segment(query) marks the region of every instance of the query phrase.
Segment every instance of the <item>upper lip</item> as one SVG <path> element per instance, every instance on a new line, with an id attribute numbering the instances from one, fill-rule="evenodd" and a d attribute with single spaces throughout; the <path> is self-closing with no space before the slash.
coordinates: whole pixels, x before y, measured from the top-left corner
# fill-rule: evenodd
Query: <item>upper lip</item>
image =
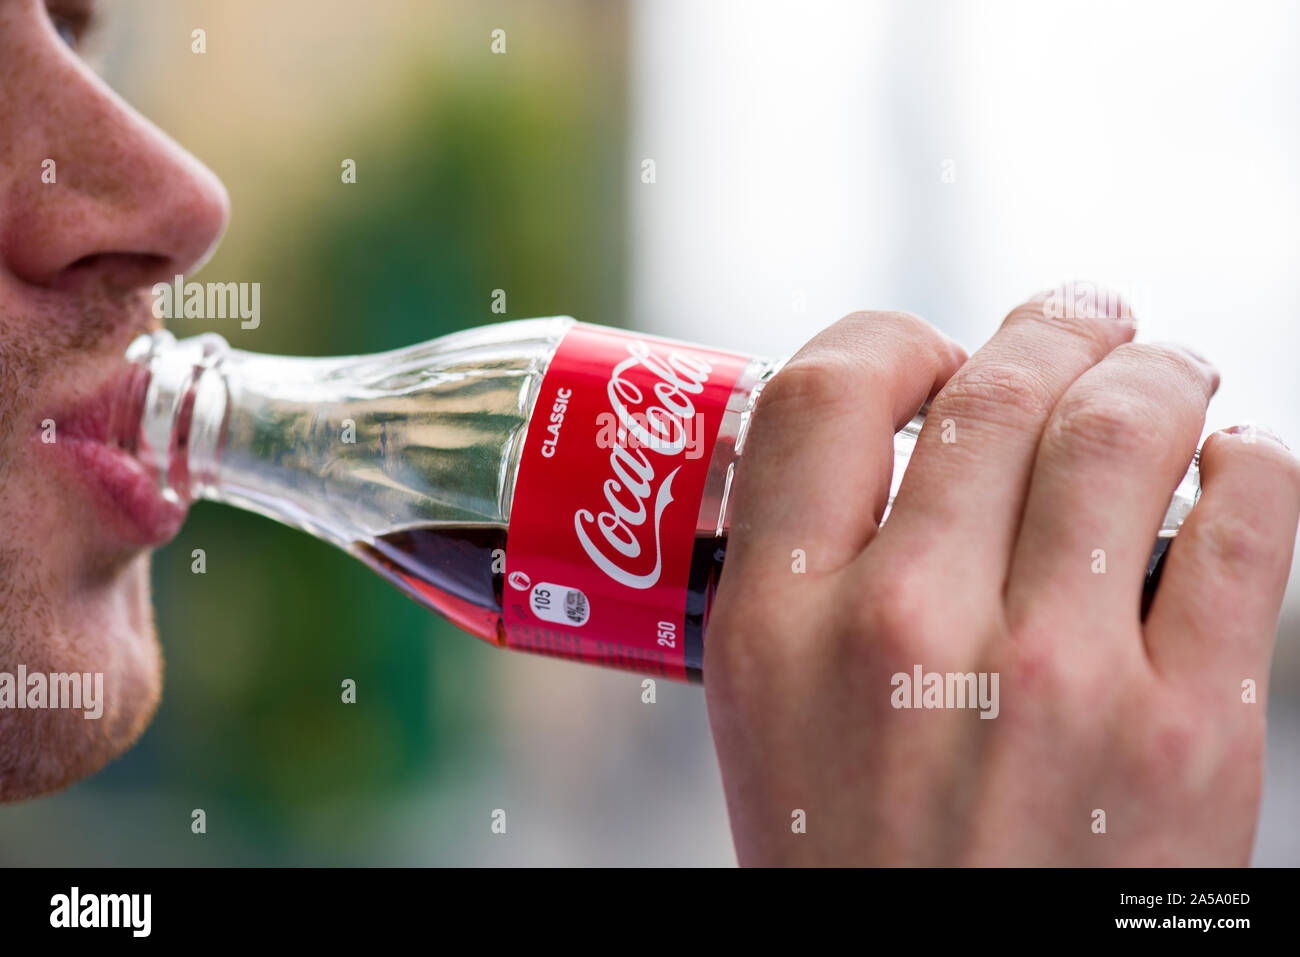
<path id="1" fill-rule="evenodd" d="M 174 536 L 185 516 L 186 506 L 162 493 L 154 471 L 137 457 L 138 434 L 149 372 L 138 366 L 119 367 L 113 375 L 56 414 L 41 421 L 41 433 L 52 417 L 54 425 L 53 445 L 92 490 L 104 507 L 105 530 L 113 539 L 141 545 L 160 544 Z"/>
<path id="2" fill-rule="evenodd" d="M 148 384 L 147 375 L 140 369 L 132 367 L 119 372 L 79 401 L 68 406 L 52 417 L 56 430 L 56 437 L 93 441 L 121 449 L 135 455 L 144 394 Z"/>

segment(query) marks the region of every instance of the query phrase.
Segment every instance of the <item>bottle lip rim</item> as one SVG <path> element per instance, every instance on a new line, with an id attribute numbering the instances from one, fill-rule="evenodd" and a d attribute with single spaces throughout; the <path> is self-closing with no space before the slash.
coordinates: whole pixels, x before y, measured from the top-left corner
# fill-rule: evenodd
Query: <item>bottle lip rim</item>
<path id="1" fill-rule="evenodd" d="M 162 348 L 174 345 L 176 341 L 175 336 L 167 330 L 161 329 L 153 332 L 141 334 L 131 341 L 126 350 L 125 357 L 127 361 L 136 364 L 141 364 L 147 362 Z"/>
<path id="2" fill-rule="evenodd" d="M 197 386 L 207 372 L 218 367 L 232 349 L 222 336 L 209 332 L 180 339 L 165 328 L 137 336 L 127 347 L 125 358 L 132 367 L 131 386 L 120 401 L 131 404 L 120 417 L 132 434 L 121 442 L 153 476 L 161 493 L 171 501 L 187 502 L 193 499 L 189 458 Z"/>
<path id="3" fill-rule="evenodd" d="M 210 366 L 213 362 L 231 351 L 231 347 L 225 338 L 215 332 L 207 332 L 179 339 L 166 328 L 139 335 L 128 345 L 125 354 L 127 361 L 137 364 L 147 364 L 165 352 L 176 350 L 182 355 L 193 353 L 196 365 Z"/>

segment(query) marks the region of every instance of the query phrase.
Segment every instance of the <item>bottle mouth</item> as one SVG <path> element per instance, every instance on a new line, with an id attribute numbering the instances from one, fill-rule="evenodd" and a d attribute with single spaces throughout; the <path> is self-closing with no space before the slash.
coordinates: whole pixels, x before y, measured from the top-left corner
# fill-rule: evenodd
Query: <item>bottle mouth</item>
<path id="1" fill-rule="evenodd" d="M 132 365 L 124 376 L 117 380 L 105 394 L 104 403 L 106 410 L 102 432 L 97 433 L 105 444 L 124 451 L 138 458 L 140 425 L 143 413 L 146 393 L 150 377 L 146 366 Z"/>
<path id="2" fill-rule="evenodd" d="M 165 499 L 187 505 L 198 495 L 190 460 L 195 402 L 201 378 L 231 351 L 223 337 L 210 333 L 179 340 L 166 329 L 137 337 L 127 348 L 125 356 L 133 370 L 123 394 L 122 406 L 114 415 L 114 441 L 138 460 L 154 478 Z"/>

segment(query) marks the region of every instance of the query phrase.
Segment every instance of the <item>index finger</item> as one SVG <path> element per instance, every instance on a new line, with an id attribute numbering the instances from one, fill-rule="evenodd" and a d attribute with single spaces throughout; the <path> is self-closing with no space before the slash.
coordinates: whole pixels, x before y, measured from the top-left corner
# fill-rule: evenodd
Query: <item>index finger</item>
<path id="1" fill-rule="evenodd" d="M 792 549 L 804 548 L 809 572 L 832 570 L 850 562 L 873 537 L 887 501 L 894 459 L 893 436 L 960 366 L 967 356 L 959 345 L 913 315 L 891 312 L 854 313 L 817 335 L 778 372 L 761 393 L 737 471 L 727 557 L 728 574 L 745 576 L 768 567 L 789 569 Z"/>

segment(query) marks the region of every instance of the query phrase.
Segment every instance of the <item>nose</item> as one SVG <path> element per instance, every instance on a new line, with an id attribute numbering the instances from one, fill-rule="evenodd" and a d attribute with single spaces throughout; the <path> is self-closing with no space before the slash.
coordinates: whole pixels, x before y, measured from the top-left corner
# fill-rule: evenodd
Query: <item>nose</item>
<path id="1" fill-rule="evenodd" d="M 0 91 L 1 116 L 10 159 L 1 175 L 12 179 L 0 193 L 0 266 L 25 283 L 62 290 L 75 290 L 106 283 L 119 290 L 148 285 L 196 270 L 214 249 L 228 221 L 229 203 L 226 191 L 214 174 L 127 104 L 54 39 L 31 52 L 21 90 Z"/>

